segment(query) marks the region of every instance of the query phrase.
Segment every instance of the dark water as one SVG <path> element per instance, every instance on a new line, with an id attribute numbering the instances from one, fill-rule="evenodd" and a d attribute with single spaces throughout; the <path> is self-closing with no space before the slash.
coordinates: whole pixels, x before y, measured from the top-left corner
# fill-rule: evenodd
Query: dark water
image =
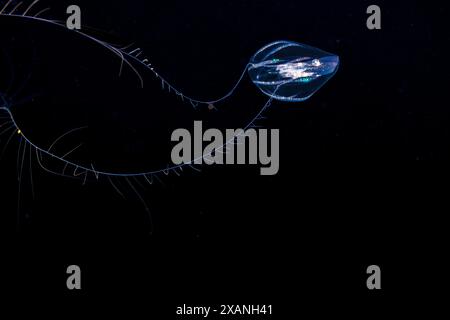
<path id="1" fill-rule="evenodd" d="M 277 319 L 299 317 L 305 313 L 358 315 L 358 319 L 392 306 L 403 310 L 403 297 L 409 306 L 441 278 L 440 249 L 444 236 L 441 220 L 448 210 L 446 198 L 449 173 L 443 161 L 449 157 L 449 113 L 445 97 L 446 81 L 431 71 L 443 69 L 445 34 L 445 8 L 415 1 L 382 2 L 382 31 L 369 31 L 365 26 L 369 1 L 254 1 L 76 1 L 82 9 L 82 24 L 99 30 L 88 30 L 97 37 L 118 44 L 137 43 L 163 76 L 186 94 L 208 100 L 222 95 L 231 88 L 253 54 L 264 45 L 280 39 L 302 42 L 339 55 L 341 64 L 337 75 L 310 100 L 298 104 L 276 103 L 265 115 L 264 127 L 280 129 L 280 174 L 261 178 L 258 167 L 205 167 L 202 173 L 187 171 L 180 177 L 170 175 L 151 187 L 135 185 L 151 212 L 150 216 L 126 181 L 117 181 L 125 199 L 115 192 L 107 180 L 87 182 L 62 178 L 25 165 L 19 200 L 17 169 L 18 140 L 12 143 L 0 165 L 1 214 L 5 237 L 2 263 L 8 283 L 1 289 L 22 306 L 34 302 L 55 311 L 55 305 L 81 311 L 90 306 L 101 312 L 122 309 L 160 319 L 175 318 L 175 307 L 184 304 L 274 304 Z M 173 128 L 192 126 L 193 120 L 206 119 L 210 127 L 235 128 L 245 125 L 267 100 L 246 77 L 233 98 L 212 112 L 206 108 L 197 111 L 161 89 L 160 83 L 144 73 L 146 90 L 139 90 L 139 81 L 128 68 L 119 79 L 117 58 L 101 48 L 62 29 L 0 17 L 0 74 L 2 89 L 15 74 L 13 89 L 19 89 L 17 116 L 25 131 L 45 147 L 67 129 L 86 125 L 90 128 L 58 147 L 61 154 L 75 146 L 78 138 L 88 143 L 76 160 L 87 164 L 95 158 L 96 166 L 111 170 L 143 170 L 167 164 L 168 138 Z M 65 289 L 66 266 L 79 263 L 83 271 L 84 290 L 76 294 Z M 367 292 L 365 268 L 372 263 L 382 266 L 383 291 Z M 52 7 L 44 16 L 65 20 L 66 1 L 42 1 L 38 8 Z M 31 170 L 34 183 L 34 199 L 31 192 Z"/>

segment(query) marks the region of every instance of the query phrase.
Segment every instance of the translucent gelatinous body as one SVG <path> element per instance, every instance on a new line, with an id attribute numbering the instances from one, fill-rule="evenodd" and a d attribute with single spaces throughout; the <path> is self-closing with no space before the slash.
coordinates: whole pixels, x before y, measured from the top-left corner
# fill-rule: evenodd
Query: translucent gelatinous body
<path id="1" fill-rule="evenodd" d="M 267 45 L 256 53 L 251 60 L 248 71 L 251 78 L 255 85 L 265 94 L 277 100 L 297 102 L 306 100 L 310 97 L 319 89 L 337 72 L 339 65 L 339 57 L 316 48 L 298 43 L 286 41 L 279 41 Z"/>

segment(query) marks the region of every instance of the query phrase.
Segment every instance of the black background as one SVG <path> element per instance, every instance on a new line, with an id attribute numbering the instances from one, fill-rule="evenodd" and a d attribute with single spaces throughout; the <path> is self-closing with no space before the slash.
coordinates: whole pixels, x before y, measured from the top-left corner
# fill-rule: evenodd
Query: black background
<path id="1" fill-rule="evenodd" d="M 443 66 L 444 51 L 438 48 L 449 40 L 444 27 L 444 8 L 414 1 L 378 2 L 382 9 L 382 30 L 370 31 L 366 27 L 368 1 L 253 1 L 126 1 L 76 1 L 82 8 L 83 24 L 103 30 L 109 36 L 142 44 L 154 64 L 179 88 L 193 96 L 211 98 L 219 96 L 231 86 L 254 52 L 271 41 L 286 39 L 309 44 L 340 55 L 341 67 L 336 76 L 311 99 L 301 104 L 276 104 L 266 114 L 264 126 L 281 130 L 281 161 L 279 175 L 264 178 L 255 167 L 206 167 L 202 173 L 189 172 L 179 177 L 163 177 L 163 183 L 140 190 L 151 211 L 150 218 L 132 191 L 121 199 L 105 181 L 82 183 L 35 171 L 35 199 L 31 201 L 28 194 L 17 202 L 16 150 L 12 147 L 1 162 L 0 173 L 2 226 L 6 229 L 2 265 L 7 268 L 5 293 L 24 307 L 34 301 L 49 311 L 65 306 L 60 316 L 76 311 L 86 314 L 88 305 L 101 312 L 138 311 L 154 319 L 175 318 L 176 306 L 184 304 L 273 304 L 276 320 L 288 316 L 299 317 L 310 310 L 319 318 L 326 314 L 365 317 L 387 313 L 387 307 L 396 307 L 398 314 L 423 307 L 423 296 L 435 294 L 446 269 L 442 263 L 445 226 L 441 221 L 448 211 L 447 197 L 449 172 L 444 161 L 449 158 L 449 115 Z M 71 264 L 81 265 L 83 290 L 71 293 L 65 288 L 66 267 Z M 373 263 L 382 268 L 382 291 L 367 291 L 365 269 Z M 52 8 L 50 16 L 64 20 L 66 3 L 46 1 Z M 265 99 L 247 82 L 243 82 L 244 99 Z M 28 180 L 22 184 L 22 193 L 29 191 Z M 78 46 L 73 54 L 84 49 Z"/>

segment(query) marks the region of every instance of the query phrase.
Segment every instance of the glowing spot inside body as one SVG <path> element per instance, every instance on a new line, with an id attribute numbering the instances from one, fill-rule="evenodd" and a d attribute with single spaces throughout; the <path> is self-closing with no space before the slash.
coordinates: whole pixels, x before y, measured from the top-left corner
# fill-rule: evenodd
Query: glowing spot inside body
<path id="1" fill-rule="evenodd" d="M 295 80 L 311 80 L 320 76 L 320 74 L 313 69 L 319 67 L 323 64 L 317 59 L 307 62 L 290 62 L 283 64 L 277 65 L 276 69 L 284 79 L 285 78 Z"/>
<path id="2" fill-rule="evenodd" d="M 22 135 L 22 132 L 19 128 L 17 132 L 18 135 Z"/>

